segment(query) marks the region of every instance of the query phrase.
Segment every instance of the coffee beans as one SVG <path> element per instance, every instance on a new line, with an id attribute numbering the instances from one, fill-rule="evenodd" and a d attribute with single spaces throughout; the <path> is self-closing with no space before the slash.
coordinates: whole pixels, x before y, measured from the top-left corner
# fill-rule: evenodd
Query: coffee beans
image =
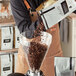
<path id="1" fill-rule="evenodd" d="M 33 42 L 30 43 L 29 51 L 28 56 L 27 54 L 28 58 L 29 64 L 32 70 L 33 70 L 33 67 L 35 70 L 39 70 L 40 67 L 42 62 L 47 50 L 47 46 L 39 43 Z"/>

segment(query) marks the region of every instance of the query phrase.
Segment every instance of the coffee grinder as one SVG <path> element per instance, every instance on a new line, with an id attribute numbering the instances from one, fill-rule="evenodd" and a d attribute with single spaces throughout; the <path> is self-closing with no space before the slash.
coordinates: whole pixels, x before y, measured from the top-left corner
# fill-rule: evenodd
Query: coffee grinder
<path id="1" fill-rule="evenodd" d="M 23 48 L 27 62 L 29 67 L 29 71 L 24 75 L 26 76 L 45 76 L 41 70 L 40 72 L 40 66 L 41 66 L 46 55 L 48 51 L 50 45 L 52 41 L 52 37 L 51 34 L 50 34 L 46 32 L 42 32 L 41 31 L 40 36 L 37 37 L 32 39 L 28 39 L 23 35 L 26 33 L 21 34 L 20 42 Z"/>

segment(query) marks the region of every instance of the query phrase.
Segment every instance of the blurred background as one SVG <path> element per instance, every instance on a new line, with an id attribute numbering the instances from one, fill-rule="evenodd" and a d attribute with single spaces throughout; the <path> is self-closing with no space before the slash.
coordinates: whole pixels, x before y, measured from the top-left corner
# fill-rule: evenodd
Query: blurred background
<path id="1" fill-rule="evenodd" d="M 16 67 L 17 57 L 18 49 L 20 44 L 19 43 L 20 37 L 20 33 L 18 29 L 15 24 L 15 22 L 13 18 L 11 9 L 10 4 L 10 0 L 0 0 L 0 76 L 7 76 L 7 75 L 16 71 Z M 66 18 L 60 22 L 58 23 L 59 27 L 60 40 L 60 44 L 62 48 L 63 54 L 63 56 L 68 57 L 76 57 L 76 15 L 74 11 L 72 14 L 71 14 Z M 76 72 L 76 67 L 75 70 Z"/>

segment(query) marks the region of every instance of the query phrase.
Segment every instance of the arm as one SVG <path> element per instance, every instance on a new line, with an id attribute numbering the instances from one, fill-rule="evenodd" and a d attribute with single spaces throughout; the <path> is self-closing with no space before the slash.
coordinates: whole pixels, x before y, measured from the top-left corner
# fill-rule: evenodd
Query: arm
<path id="1" fill-rule="evenodd" d="M 28 38 L 30 38 L 32 36 L 33 32 L 35 29 L 36 28 L 35 23 L 32 23 L 29 12 L 27 9 L 27 7 L 25 5 L 23 0 L 10 0 L 12 12 L 17 26 L 20 32 L 21 33 L 25 31 Z"/>

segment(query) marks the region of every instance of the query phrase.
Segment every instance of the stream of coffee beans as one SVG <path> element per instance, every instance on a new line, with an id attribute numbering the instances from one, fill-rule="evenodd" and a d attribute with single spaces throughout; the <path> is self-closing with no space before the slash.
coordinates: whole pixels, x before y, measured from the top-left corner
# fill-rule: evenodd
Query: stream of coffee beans
<path id="1" fill-rule="evenodd" d="M 47 50 L 47 45 L 43 44 L 40 43 L 41 37 L 40 35 L 41 31 L 45 31 L 45 29 L 44 25 L 40 20 L 40 23 L 37 27 L 37 28 L 34 33 L 33 38 L 34 36 L 34 39 L 31 43 L 30 41 L 30 46 L 28 51 L 30 52 L 27 54 L 27 55 L 29 63 L 30 66 L 32 70 L 34 69 L 35 70 L 39 70 L 40 67 L 42 62 Z"/>

